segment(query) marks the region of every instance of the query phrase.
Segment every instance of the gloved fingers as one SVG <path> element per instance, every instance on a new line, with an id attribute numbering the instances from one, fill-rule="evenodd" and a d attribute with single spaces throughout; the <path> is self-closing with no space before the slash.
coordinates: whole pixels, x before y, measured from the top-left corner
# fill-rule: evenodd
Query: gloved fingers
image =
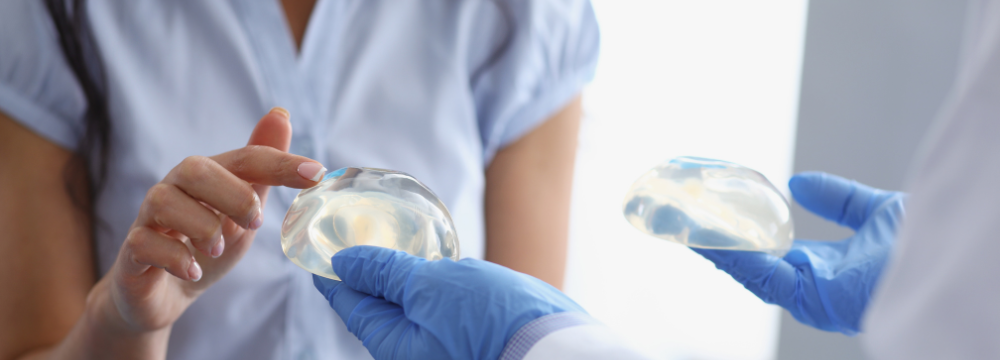
<path id="1" fill-rule="evenodd" d="M 799 269 L 801 274 L 806 268 L 811 275 L 827 278 L 834 276 L 837 271 L 841 268 L 846 253 L 851 246 L 853 237 L 844 240 L 836 241 L 824 241 L 796 240 L 792 248 L 782 259 L 786 263 L 790 264 L 794 268 Z"/>
<path id="2" fill-rule="evenodd" d="M 795 269 L 786 261 L 773 255 L 762 252 L 692 248 L 691 249 L 714 263 L 717 268 L 726 272 L 765 302 L 785 306 L 793 302 L 795 291 Z"/>
<path id="3" fill-rule="evenodd" d="M 821 172 L 805 172 L 794 175 L 789 181 L 789 187 L 794 199 L 808 210 L 826 219 L 855 230 L 861 227 L 874 209 L 889 197 L 891 193 L 864 185 L 852 180 Z"/>
<path id="4" fill-rule="evenodd" d="M 885 244 L 889 244 L 893 243 L 905 216 L 905 212 L 904 203 L 906 199 L 906 194 L 900 193 L 891 193 L 892 197 L 874 210 L 878 213 L 875 218 L 876 220 L 861 230 L 866 233 L 871 241 Z"/>
<path id="5" fill-rule="evenodd" d="M 350 332 L 362 340 L 369 349 L 381 348 L 381 344 L 371 344 L 372 341 L 379 341 L 385 338 L 389 333 L 394 331 L 392 326 L 385 326 L 389 324 L 400 324 L 400 322 L 410 322 L 405 317 L 405 313 L 401 307 L 387 301 L 352 289 L 341 282 L 313 275 L 316 288 L 327 297 L 331 306 L 344 322 Z"/>
<path id="6" fill-rule="evenodd" d="M 328 301 L 330 305 L 343 320 L 346 323 L 359 303 L 371 295 L 355 291 L 346 286 L 340 281 L 329 279 L 315 275 L 313 275 L 314 283 L 315 287 L 321 292 Z"/>
<path id="7" fill-rule="evenodd" d="M 313 274 L 314 285 L 321 294 L 329 300 L 332 295 L 333 291 L 343 283 L 336 280 L 330 279 Z"/>
<path id="8" fill-rule="evenodd" d="M 345 285 L 357 291 L 380 297 L 397 304 L 402 304 L 406 285 L 411 273 L 420 266 L 428 261 L 397 250 L 373 246 L 355 246 L 340 251 L 332 257 L 331 262 L 335 273 L 341 278 Z"/>
<path id="9" fill-rule="evenodd" d="M 346 286 L 340 281 L 325 278 L 317 275 L 313 275 L 314 283 L 315 287 L 326 297 L 330 305 L 346 324 L 349 320 L 355 310 L 361 302 L 371 295 L 356 291 Z"/>
<path id="10" fill-rule="evenodd" d="M 398 354 L 394 354 L 401 337 L 401 331 L 414 324 L 405 316 L 405 311 L 398 305 L 379 298 L 368 296 L 361 300 L 354 309 L 349 317 L 344 319 L 348 329 L 357 337 L 370 352 L 378 358 L 398 358 Z"/>

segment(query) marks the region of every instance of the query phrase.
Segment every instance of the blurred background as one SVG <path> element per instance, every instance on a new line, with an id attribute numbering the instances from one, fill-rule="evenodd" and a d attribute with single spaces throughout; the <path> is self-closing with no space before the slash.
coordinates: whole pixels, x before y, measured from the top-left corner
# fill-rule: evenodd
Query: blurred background
<path id="1" fill-rule="evenodd" d="M 711 264 L 684 247 L 642 235 L 625 222 L 621 214 L 622 197 L 633 181 L 655 164 L 676 156 L 691 155 L 730 160 L 759 170 L 787 194 L 786 180 L 795 172 L 820 169 L 882 188 L 901 189 L 910 160 L 951 85 L 960 45 L 967 0 L 762 0 L 758 1 L 594 0 L 602 35 L 602 55 L 596 78 L 585 92 L 586 117 L 582 126 L 574 192 L 566 292 L 638 349 L 658 359 L 864 359 L 859 338 L 818 331 L 798 324 L 788 313 L 760 301 Z M 812 216 L 796 205 L 794 211 L 797 238 L 840 239 L 851 233 Z"/>

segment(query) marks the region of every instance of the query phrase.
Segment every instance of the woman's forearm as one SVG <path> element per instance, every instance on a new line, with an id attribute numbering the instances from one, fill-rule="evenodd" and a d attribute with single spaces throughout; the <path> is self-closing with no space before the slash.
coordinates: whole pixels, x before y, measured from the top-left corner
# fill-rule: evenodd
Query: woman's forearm
<path id="1" fill-rule="evenodd" d="M 17 359 L 22 360 L 69 359 L 165 359 L 171 326 L 156 330 L 139 332 L 129 328 L 120 317 L 108 291 L 106 281 L 102 280 L 93 289 L 87 299 L 87 304 L 84 312 L 70 331 L 59 343 L 53 346 L 34 350 Z"/>

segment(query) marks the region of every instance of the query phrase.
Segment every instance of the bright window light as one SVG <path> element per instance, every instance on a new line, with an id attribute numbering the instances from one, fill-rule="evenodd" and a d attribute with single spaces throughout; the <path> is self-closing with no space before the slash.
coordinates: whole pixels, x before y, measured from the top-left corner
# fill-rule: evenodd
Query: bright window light
<path id="1" fill-rule="evenodd" d="M 596 79 L 585 92 L 586 118 L 583 123 L 574 190 L 566 292 L 638 350 L 658 359 L 774 359 L 778 336 L 779 308 L 765 304 L 713 265 L 683 246 L 643 235 L 624 221 L 621 211 L 623 197 L 631 183 L 655 164 L 676 156 L 689 155 L 733 161 L 761 171 L 784 192 L 792 167 L 799 84 L 807 8 L 807 0 L 719 0 L 697 1 L 671 0 L 593 0 L 602 32 L 602 53 Z"/>

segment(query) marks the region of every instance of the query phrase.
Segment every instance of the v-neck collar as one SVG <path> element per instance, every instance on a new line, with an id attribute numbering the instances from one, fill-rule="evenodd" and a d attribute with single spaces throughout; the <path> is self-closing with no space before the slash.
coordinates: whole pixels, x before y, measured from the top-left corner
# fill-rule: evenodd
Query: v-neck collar
<path id="1" fill-rule="evenodd" d="M 299 63 L 301 64 L 301 60 L 310 56 L 310 52 L 317 46 L 312 39 L 316 37 L 317 29 L 323 26 L 321 18 L 326 5 L 330 1 L 321 0 L 317 0 L 313 7 L 308 19 L 300 46 L 296 49 L 294 36 L 291 32 L 291 27 L 285 16 L 285 27 L 288 33 L 288 37 L 292 48 Z"/>
<path id="2" fill-rule="evenodd" d="M 266 86 L 262 95 L 265 106 L 284 106 L 291 110 L 293 129 L 307 131 L 320 129 L 310 128 L 310 124 L 328 117 L 329 103 L 333 98 L 336 73 L 336 46 L 340 28 L 333 21 L 344 1 L 318 0 L 310 17 L 304 36 L 301 49 L 297 49 L 279 0 L 231 0 L 250 44 Z"/>
<path id="3" fill-rule="evenodd" d="M 264 78 L 267 88 L 265 92 L 273 98 L 264 100 L 265 102 L 282 103 L 287 107 L 296 107 L 289 102 L 289 97 L 294 98 L 297 91 L 297 52 L 287 26 L 287 21 L 283 19 L 280 4 L 275 0 L 260 0 L 256 1 L 232 0 L 233 7 L 236 11 L 256 58 L 259 69 Z M 307 45 L 304 40 L 303 49 Z"/>

